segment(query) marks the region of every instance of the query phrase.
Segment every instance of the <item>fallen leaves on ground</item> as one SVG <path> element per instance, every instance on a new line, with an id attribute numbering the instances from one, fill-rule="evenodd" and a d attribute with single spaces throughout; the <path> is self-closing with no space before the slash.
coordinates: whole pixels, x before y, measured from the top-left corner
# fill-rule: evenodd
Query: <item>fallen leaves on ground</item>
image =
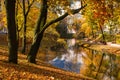
<path id="1" fill-rule="evenodd" d="M 10 63 L 7 62 L 8 58 L 8 50 L 4 48 L 1 48 L 0 46 L 0 80 L 84 80 L 82 79 L 88 80 L 92 80 L 92 79 L 79 74 L 73 73 L 66 71 L 55 68 L 50 65 L 45 63 L 45 62 L 38 60 L 37 59 L 37 64 L 32 64 L 27 62 L 26 57 L 27 56 L 19 53 L 18 56 L 19 60 L 18 58 L 18 64 L 14 64 Z"/>

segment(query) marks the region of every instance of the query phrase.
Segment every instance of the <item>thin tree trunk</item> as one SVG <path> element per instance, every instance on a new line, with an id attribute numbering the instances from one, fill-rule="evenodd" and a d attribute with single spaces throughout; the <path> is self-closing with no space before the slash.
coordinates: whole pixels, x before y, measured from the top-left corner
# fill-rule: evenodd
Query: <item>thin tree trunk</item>
<path id="1" fill-rule="evenodd" d="M 103 53 L 101 58 L 100 63 L 98 67 L 97 73 L 96 74 L 95 79 L 97 79 L 100 69 L 102 65 L 103 60 L 105 55 L 105 53 Z"/>
<path id="2" fill-rule="evenodd" d="M 19 36 L 19 30 L 18 23 L 18 19 L 16 18 L 16 24 L 17 34 L 18 46 L 19 49 L 19 39 L 20 41 Z M 16 9 L 16 13 L 15 18 L 16 16 L 17 18 L 18 12 L 18 2 L 17 0 L 15 11 Z"/>
<path id="3" fill-rule="evenodd" d="M 93 26 L 92 27 L 92 35 L 94 39 L 95 37 Z"/>
<path id="4" fill-rule="evenodd" d="M 24 15 L 23 19 L 24 17 L 23 28 L 23 37 L 22 41 L 23 39 L 22 44 L 22 51 L 20 51 L 24 54 L 26 50 L 26 26 L 27 18 L 26 14 L 25 10 L 26 12 L 25 4 L 25 0 L 23 0 L 22 4 L 23 2 L 23 17 Z"/>
<path id="5" fill-rule="evenodd" d="M 35 0 L 32 0 L 31 4 L 29 0 L 27 1 L 28 3 L 28 9 L 26 11 L 26 5 L 25 1 L 27 0 L 23 0 L 23 13 L 24 19 L 23 26 L 24 30 L 23 28 L 23 33 L 22 46 L 22 51 L 21 51 L 24 55 L 26 51 L 26 39 L 27 41 L 26 37 L 27 23 L 27 17 L 31 7 L 33 4 Z"/>
<path id="6" fill-rule="evenodd" d="M 16 29 L 15 16 L 15 6 L 16 0 L 5 0 L 6 10 L 7 17 L 7 21 L 8 35 L 8 41 L 9 55 L 8 61 L 12 63 L 13 63 L 17 64 L 17 60 L 18 56 L 17 55 L 18 45 L 17 40 Z"/>
<path id="7" fill-rule="evenodd" d="M 104 44 L 106 45 L 106 41 L 104 33 L 101 25 L 100 26 L 99 24 L 102 35 L 103 43 Z"/>

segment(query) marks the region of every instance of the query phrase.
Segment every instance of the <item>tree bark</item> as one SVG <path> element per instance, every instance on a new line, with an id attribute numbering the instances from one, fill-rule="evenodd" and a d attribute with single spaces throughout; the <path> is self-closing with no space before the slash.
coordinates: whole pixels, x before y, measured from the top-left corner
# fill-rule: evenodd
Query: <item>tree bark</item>
<path id="1" fill-rule="evenodd" d="M 23 33 L 22 46 L 22 51 L 20 51 L 24 54 L 26 50 L 26 26 L 27 28 L 26 24 L 27 20 L 27 16 L 25 10 L 26 12 L 25 4 L 25 0 L 23 0 L 22 5 L 23 3 L 23 14 L 24 18 L 23 27 L 23 31 L 24 29 Z"/>
<path id="2" fill-rule="evenodd" d="M 28 57 L 28 62 L 35 63 L 36 63 L 36 59 L 35 61 L 37 53 L 39 49 L 40 44 L 43 36 L 43 33 L 42 33 L 38 35 L 37 34 L 35 39 L 34 37 L 34 40 L 29 53 L 27 59 Z"/>
<path id="3" fill-rule="evenodd" d="M 36 60 L 37 51 L 38 53 L 39 48 L 43 35 L 44 31 L 43 31 L 39 34 L 38 34 L 41 30 L 45 24 L 46 23 L 47 15 L 47 0 L 42 0 L 42 3 L 40 11 L 41 15 L 40 13 L 35 29 L 36 27 L 34 34 L 33 42 L 31 48 L 30 47 L 30 52 L 28 54 L 27 59 L 28 57 L 28 62 L 35 63 L 36 63 L 35 58 Z"/>
<path id="4" fill-rule="evenodd" d="M 8 41 L 9 55 L 8 61 L 11 63 L 13 63 L 17 64 L 18 60 L 17 62 L 18 56 L 17 55 L 18 45 L 17 40 L 16 29 L 15 16 L 15 6 L 16 0 L 5 0 L 6 10 L 7 17 L 7 21 L 8 35 Z"/>

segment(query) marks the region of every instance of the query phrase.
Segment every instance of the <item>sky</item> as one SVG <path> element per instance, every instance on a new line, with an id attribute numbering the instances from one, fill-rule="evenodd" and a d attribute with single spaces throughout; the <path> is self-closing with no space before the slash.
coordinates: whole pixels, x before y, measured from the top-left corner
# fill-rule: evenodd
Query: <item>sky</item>
<path id="1" fill-rule="evenodd" d="M 81 7 L 81 2 L 79 1 L 74 1 L 73 3 L 72 1 L 71 7 L 72 9 L 76 9 Z"/>
<path id="2" fill-rule="evenodd" d="M 73 1 L 75 0 L 70 0 L 70 4 L 71 2 L 70 7 L 72 9 L 77 9 L 81 7 L 81 3 L 80 0 L 78 1 L 79 0 Z M 60 16 L 64 14 L 66 12 L 63 10 L 61 10 L 61 14 L 58 14 L 58 16 Z"/>

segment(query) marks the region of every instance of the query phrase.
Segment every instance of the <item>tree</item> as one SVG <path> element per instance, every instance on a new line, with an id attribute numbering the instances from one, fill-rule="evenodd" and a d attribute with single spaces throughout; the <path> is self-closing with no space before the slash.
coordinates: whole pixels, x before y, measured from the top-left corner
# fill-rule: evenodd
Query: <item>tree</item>
<path id="1" fill-rule="evenodd" d="M 35 0 L 32 0 L 31 4 L 29 0 L 27 0 L 28 5 L 28 9 L 26 11 L 26 1 L 24 0 L 22 0 L 22 2 L 23 8 L 22 6 L 23 10 L 23 20 L 24 18 L 23 25 L 23 29 L 24 27 L 23 31 L 24 29 L 23 34 L 24 32 L 23 36 L 22 47 L 22 51 L 20 52 L 25 53 L 26 49 L 26 35 L 27 21 L 28 14 L 29 12 L 31 7 Z"/>
<path id="2" fill-rule="evenodd" d="M 32 63 L 36 63 L 35 59 L 36 59 L 37 52 L 39 48 L 40 42 L 41 42 L 43 36 L 43 33 L 44 31 L 40 32 L 40 29 L 43 28 L 44 25 L 45 25 L 46 22 L 46 18 L 47 18 L 47 0 L 42 0 L 42 4 L 40 9 L 40 12 L 41 14 L 39 16 L 37 23 L 36 23 L 35 31 L 34 34 L 36 34 L 34 35 L 33 43 L 32 43 L 31 49 L 30 49 L 30 52 L 28 53 L 28 61 Z M 39 32 L 40 32 L 40 33 Z"/>
<path id="3" fill-rule="evenodd" d="M 38 18 L 38 20 L 35 27 L 36 28 L 34 34 L 33 42 L 31 48 L 30 49 L 30 53 L 29 51 L 28 55 L 27 59 L 28 57 L 28 62 L 35 63 L 36 63 L 36 59 L 35 61 L 37 53 L 38 52 L 41 41 L 42 40 L 44 31 L 51 25 L 54 23 L 55 23 L 63 19 L 69 15 L 70 14 L 68 13 L 73 14 L 77 13 L 87 5 L 81 7 L 81 8 L 74 10 L 75 9 L 68 11 L 70 12 L 67 12 L 61 16 L 57 18 L 50 21 L 51 22 L 46 22 L 47 18 L 47 14 L 48 10 L 47 0 L 41 0 L 41 3 L 40 14 Z"/>
<path id="4" fill-rule="evenodd" d="M 8 35 L 8 43 L 9 53 L 9 57 L 8 61 L 11 63 L 13 63 L 17 64 L 17 60 L 18 56 L 17 55 L 18 45 L 17 41 L 16 28 L 15 15 L 15 6 L 16 0 L 5 0 L 6 10 L 7 17 L 7 21 Z"/>
<path id="5" fill-rule="evenodd" d="M 104 31 L 105 23 L 109 22 L 109 20 L 110 22 L 112 18 L 113 20 L 113 15 L 114 11 L 113 10 L 113 6 L 115 6 L 113 3 L 117 2 L 114 0 L 86 0 L 87 3 L 89 7 L 88 6 L 84 12 L 86 14 L 84 14 L 87 18 L 86 17 L 87 21 L 92 28 L 93 29 L 97 26 L 98 30 L 101 32 L 102 36 L 102 40 L 106 45 L 106 39 L 105 38 Z M 93 34 L 95 30 L 92 31 L 92 35 Z M 98 34 L 98 31 L 97 32 Z"/>

